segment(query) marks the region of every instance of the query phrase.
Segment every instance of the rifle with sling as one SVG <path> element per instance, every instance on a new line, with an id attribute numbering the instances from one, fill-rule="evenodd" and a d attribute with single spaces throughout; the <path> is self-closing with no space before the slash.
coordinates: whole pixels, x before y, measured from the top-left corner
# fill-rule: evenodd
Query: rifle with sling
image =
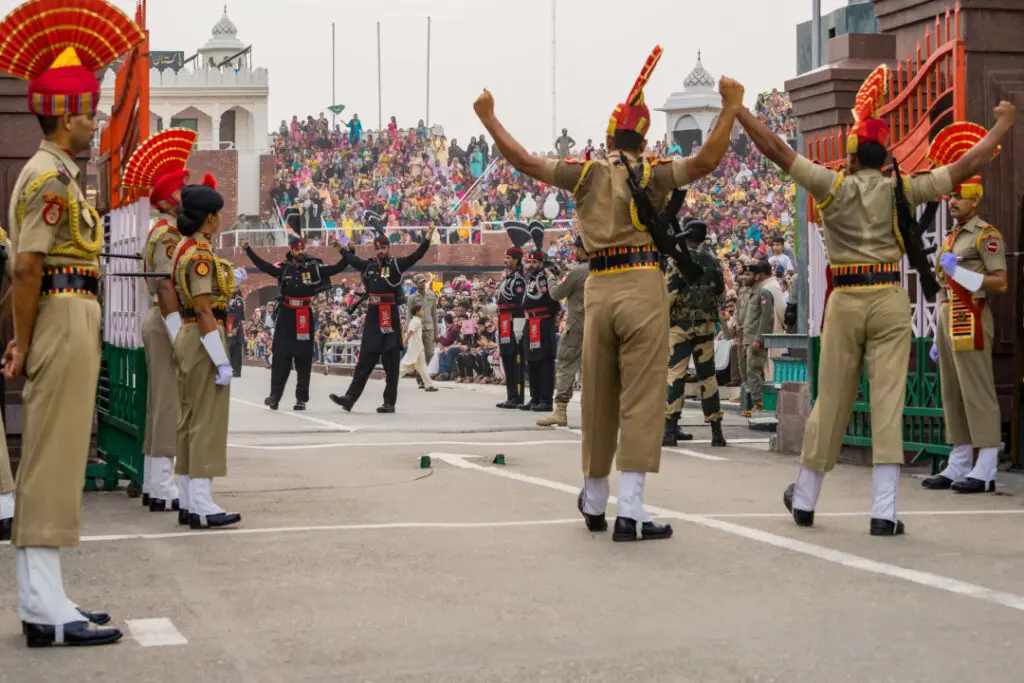
<path id="1" fill-rule="evenodd" d="M 685 199 L 686 191 L 677 188 L 673 190 L 664 211 L 659 215 L 646 189 L 642 187 L 639 175 L 629 163 L 624 154 L 620 151 L 620 158 L 627 172 L 627 180 L 640 222 L 647 228 L 659 252 L 674 259 L 684 280 L 691 285 L 697 282 L 703 273 L 702 269 L 693 259 L 687 247 L 679 244 L 678 236 L 680 232 L 677 215 Z"/>
<path id="2" fill-rule="evenodd" d="M 917 271 L 922 293 L 929 302 L 934 301 L 940 288 L 936 279 L 933 266 L 928 259 L 928 255 L 935 252 L 935 247 L 928 248 L 924 246 L 923 236 L 933 222 L 939 206 L 939 202 L 928 202 L 919 221 L 915 218 L 913 209 L 907 197 L 898 163 L 893 157 L 893 170 L 896 180 L 894 184 L 894 197 L 898 227 L 904 244 L 905 251 L 909 264 Z"/>

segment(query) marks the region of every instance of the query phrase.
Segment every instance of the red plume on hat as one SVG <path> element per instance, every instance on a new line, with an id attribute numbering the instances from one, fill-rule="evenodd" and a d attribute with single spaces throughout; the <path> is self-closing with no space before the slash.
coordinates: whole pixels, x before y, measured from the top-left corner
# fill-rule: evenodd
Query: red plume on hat
<path id="1" fill-rule="evenodd" d="M 198 132 L 182 128 L 171 128 L 160 132 L 141 143 L 133 153 L 126 166 L 122 181 L 124 186 L 135 189 L 149 192 L 150 203 L 155 206 L 161 202 L 175 203 L 174 194 L 184 188 L 190 174 L 186 167 L 198 137 Z"/>
<path id="2" fill-rule="evenodd" d="M 885 146 L 889 136 L 889 126 L 884 120 L 877 118 L 877 112 L 884 104 L 887 92 L 888 78 L 888 69 L 884 64 L 877 67 L 865 80 L 858 91 L 854 107 L 852 111 L 855 121 L 847 140 L 847 154 L 855 154 L 859 143 L 868 142 L 874 142 Z"/>
<path id="3" fill-rule="evenodd" d="M 214 176 L 210 173 L 206 173 L 203 178 L 201 184 L 208 187 L 212 189 L 217 189 L 217 182 Z"/>
<path id="4" fill-rule="evenodd" d="M 618 105 L 610 118 L 607 135 L 612 137 L 617 130 L 628 130 L 645 136 L 650 127 L 651 119 L 650 112 L 644 101 L 644 89 L 663 53 L 663 48 L 659 45 L 652 50 L 630 92 L 626 102 Z"/>

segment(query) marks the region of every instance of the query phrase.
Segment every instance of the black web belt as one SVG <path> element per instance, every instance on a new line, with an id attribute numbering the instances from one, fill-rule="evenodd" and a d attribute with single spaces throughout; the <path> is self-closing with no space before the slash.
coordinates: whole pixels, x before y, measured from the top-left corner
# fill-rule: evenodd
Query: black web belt
<path id="1" fill-rule="evenodd" d="M 94 275 L 88 275 L 71 272 L 52 272 L 42 274 L 40 296 L 79 295 L 87 294 L 97 296 L 99 287 L 99 278 Z"/>
<path id="2" fill-rule="evenodd" d="M 660 267 L 660 255 L 656 250 L 641 248 L 619 248 L 606 250 L 594 254 L 589 257 L 589 267 L 591 272 L 611 272 L 630 269 L 653 267 Z"/>
<path id="3" fill-rule="evenodd" d="M 182 321 L 182 323 L 187 324 L 198 323 L 198 318 L 196 312 L 193 308 L 182 308 L 180 313 Z M 212 308 L 212 312 L 217 322 L 221 324 L 225 323 L 227 319 L 227 313 L 226 309 L 218 308 Z"/>
<path id="4" fill-rule="evenodd" d="M 833 289 L 863 287 L 896 284 L 901 284 L 901 275 L 899 271 L 894 272 L 872 272 L 850 273 L 833 273 L 832 278 L 832 283 Z"/>

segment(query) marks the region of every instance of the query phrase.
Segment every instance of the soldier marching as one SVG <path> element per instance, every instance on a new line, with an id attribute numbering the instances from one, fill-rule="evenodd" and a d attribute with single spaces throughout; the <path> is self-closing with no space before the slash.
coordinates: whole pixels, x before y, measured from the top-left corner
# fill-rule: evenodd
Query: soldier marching
<path id="1" fill-rule="evenodd" d="M 523 331 L 525 324 L 523 309 L 523 301 L 526 289 L 526 280 L 523 274 L 523 246 L 531 239 L 528 225 L 516 222 L 505 222 L 504 227 L 512 243 L 505 253 L 505 275 L 499 286 L 497 296 L 499 349 L 506 386 L 506 400 L 495 405 L 503 409 L 516 409 L 525 404 L 525 372 L 523 357 Z"/>
<path id="2" fill-rule="evenodd" d="M 999 407 L 996 394 L 992 360 L 994 327 L 989 296 L 1005 293 L 1008 287 L 1006 267 L 1006 245 L 1000 231 L 979 217 L 978 209 L 984 193 L 981 175 L 975 175 L 955 188 L 950 196 L 949 208 L 955 224 L 939 252 L 936 271 L 941 288 L 936 323 L 936 339 L 930 355 L 939 362 L 946 441 L 953 445 L 946 468 L 936 476 L 922 480 L 922 486 L 931 489 L 951 489 L 958 493 L 994 492 L 1001 436 Z M 935 165 L 945 165 L 959 160 L 971 146 L 978 144 L 987 135 L 984 128 L 972 123 L 955 123 L 940 132 L 931 145 L 929 156 Z M 978 453 L 977 462 L 972 465 L 975 449 Z"/>
<path id="3" fill-rule="evenodd" d="M 555 360 L 557 342 L 555 336 L 555 318 L 561 310 L 559 303 L 550 296 L 547 274 L 544 269 L 547 254 L 543 251 L 544 229 L 540 223 L 533 223 L 529 229 L 536 248 L 526 253 L 525 266 L 525 278 L 526 284 L 522 307 L 527 322 L 523 341 L 530 385 L 530 401 L 520 406 L 519 409 L 537 412 L 551 412 L 555 387 Z"/>
<path id="4" fill-rule="evenodd" d="M 784 493 L 784 502 L 799 526 L 813 526 L 815 510 L 825 475 L 834 468 L 857 389 L 863 360 L 867 359 L 873 442 L 873 506 L 869 530 L 874 537 L 904 534 L 904 523 L 897 518 L 896 496 L 903 455 L 902 420 L 912 333 L 909 294 L 901 287 L 900 262 L 904 253 L 919 263 L 921 245 L 914 245 L 906 226 L 893 221 L 901 194 L 911 207 L 940 198 L 980 171 L 995 152 L 999 139 L 1011 128 L 1015 108 L 1005 101 L 996 108 L 997 123 L 991 131 L 968 152 L 952 163 L 916 177 L 894 179 L 881 174 L 887 160 L 888 125 L 876 116 L 889 82 L 884 64 L 871 74 L 858 92 L 854 127 L 847 139 L 848 173 L 839 173 L 815 164 L 792 149 L 745 108 L 738 118 L 757 148 L 813 196 L 822 218 L 832 289 L 825 308 L 818 386 L 822 387 L 807 424 L 797 480 Z"/>

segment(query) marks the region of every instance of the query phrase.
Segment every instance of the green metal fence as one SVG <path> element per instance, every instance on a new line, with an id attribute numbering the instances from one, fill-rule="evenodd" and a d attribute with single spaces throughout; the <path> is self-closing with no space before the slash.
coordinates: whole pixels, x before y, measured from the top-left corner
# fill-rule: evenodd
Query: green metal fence
<path id="1" fill-rule="evenodd" d="M 127 494 L 133 498 L 141 495 L 143 464 L 142 448 L 145 431 L 147 392 L 147 370 L 143 348 L 123 348 L 104 343 L 97 394 L 97 452 L 102 462 L 91 464 L 86 469 L 85 490 L 116 490 L 121 480 L 128 480 Z"/>
<path id="2" fill-rule="evenodd" d="M 938 365 L 929 361 L 928 353 L 933 340 L 925 338 L 918 338 L 913 341 L 911 353 L 911 368 L 907 375 L 907 386 L 903 417 L 903 432 L 904 450 L 916 452 L 913 463 L 930 461 L 932 473 L 938 473 L 951 449 L 945 442 L 945 431 Z M 853 446 L 868 447 L 872 446 L 868 379 L 866 365 L 862 369 L 860 383 L 851 418 L 844 439 L 844 444 Z M 810 383 L 812 405 L 818 394 L 818 368 L 821 350 L 820 337 L 812 337 L 810 341 L 810 360 L 811 366 Z"/>

